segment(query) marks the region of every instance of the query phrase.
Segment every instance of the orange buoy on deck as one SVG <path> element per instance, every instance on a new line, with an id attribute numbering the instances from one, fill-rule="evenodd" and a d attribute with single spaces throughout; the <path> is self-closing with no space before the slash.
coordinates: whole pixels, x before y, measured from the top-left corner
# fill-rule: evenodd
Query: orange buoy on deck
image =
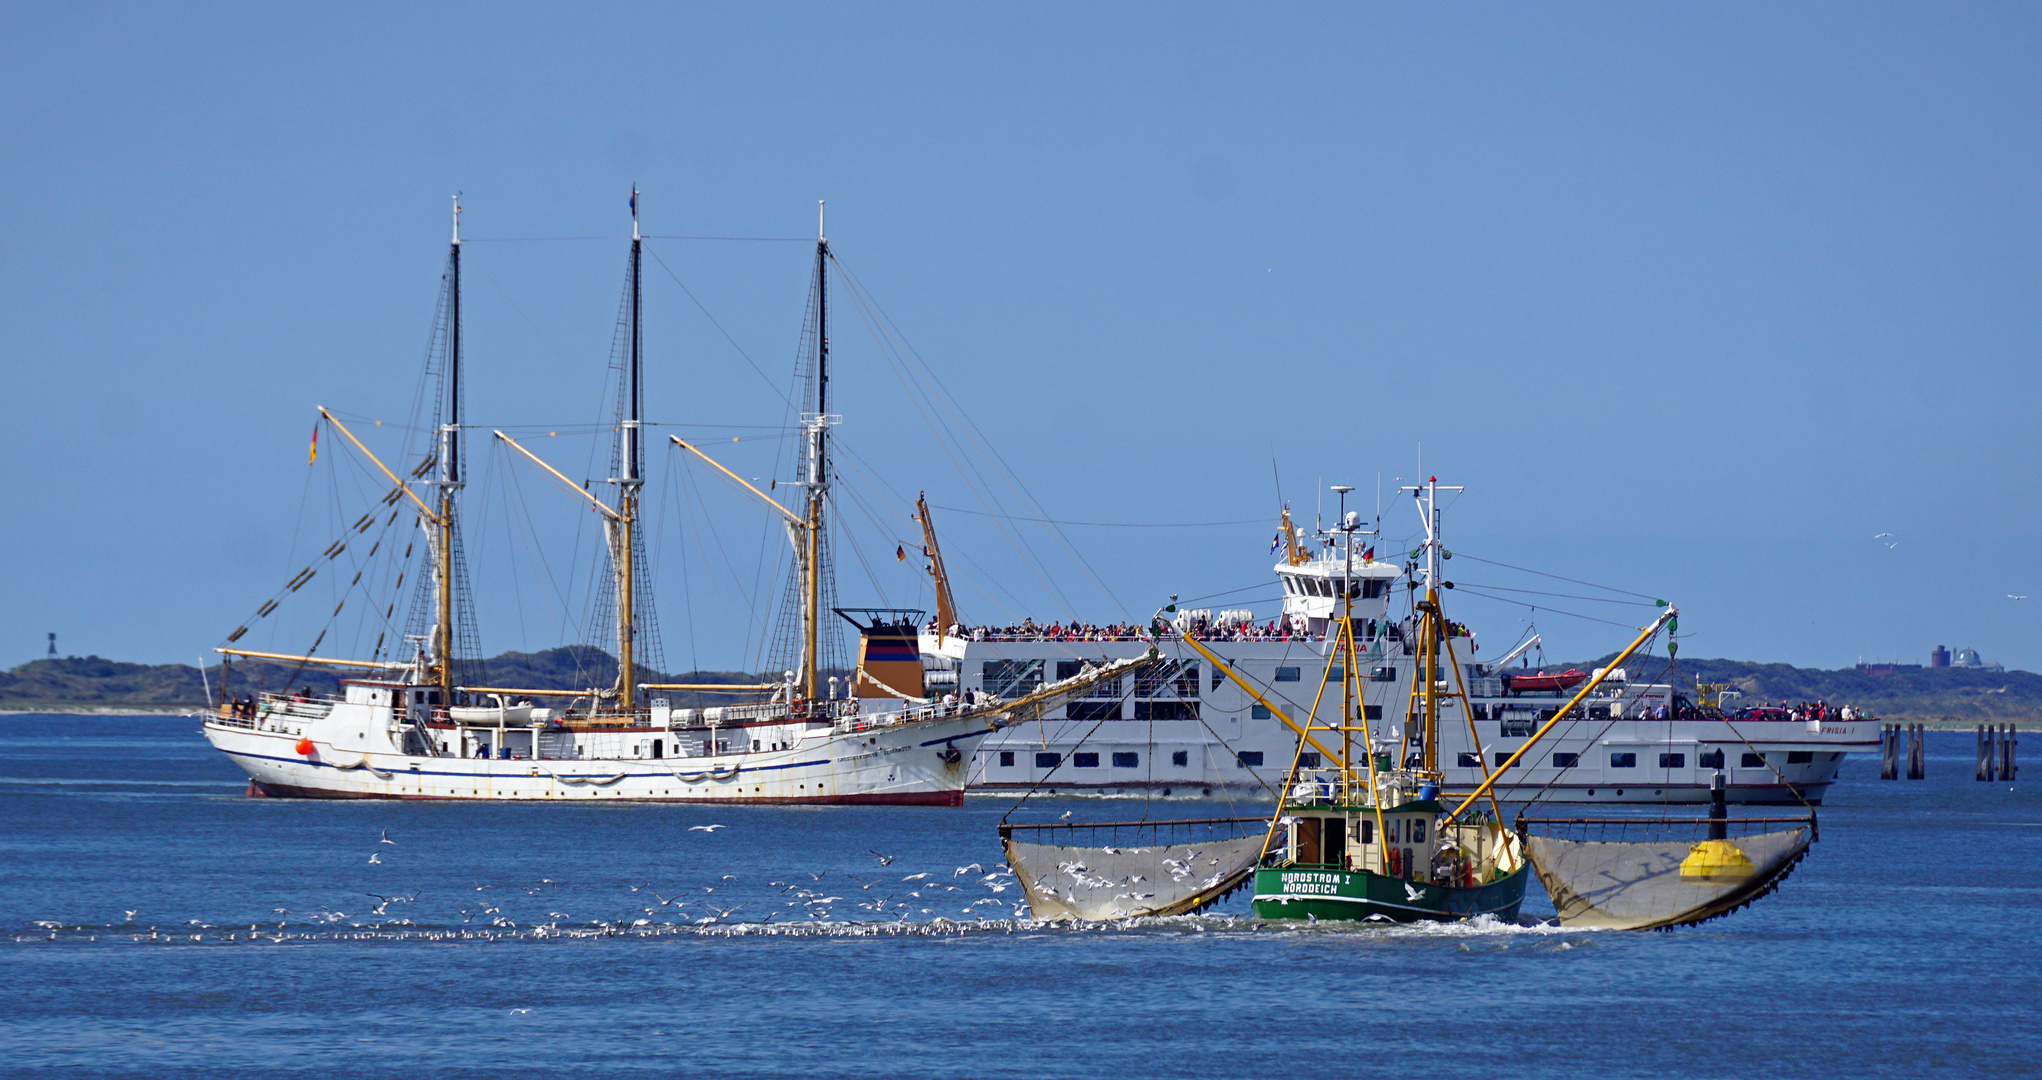
<path id="1" fill-rule="evenodd" d="M 307 737 L 302 737 L 295 743 L 295 749 L 297 753 L 303 756 L 309 756 L 313 753 L 315 748 L 313 742 Z"/>

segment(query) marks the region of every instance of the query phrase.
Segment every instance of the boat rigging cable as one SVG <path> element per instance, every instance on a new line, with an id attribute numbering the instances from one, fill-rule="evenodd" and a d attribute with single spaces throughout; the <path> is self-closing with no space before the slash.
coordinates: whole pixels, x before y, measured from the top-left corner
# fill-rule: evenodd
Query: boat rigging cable
<path id="1" fill-rule="evenodd" d="M 932 508 L 953 512 L 1003 518 L 1009 520 L 1034 522 L 1050 524 L 1095 527 L 1130 528 L 1195 528 L 1228 526 L 1263 523 L 1264 519 L 1245 519 L 1230 521 L 1204 522 L 1148 523 L 1078 521 L 1014 515 L 1006 515 L 946 506 L 936 505 Z"/>
<path id="2" fill-rule="evenodd" d="M 749 355 L 735 339 L 670 268 L 655 250 L 648 248 L 646 250 L 702 314 L 717 330 L 738 354 L 790 409 L 794 407 L 792 401 Z"/>
<path id="3" fill-rule="evenodd" d="M 967 412 L 858 279 L 833 253 L 830 261 L 838 268 L 856 307 L 889 364 L 925 420 L 969 486 L 972 482 L 948 444 L 961 431 L 971 435 L 969 442 L 995 467 L 995 475 L 1037 516 L 1048 521 L 1048 513 Z M 1047 531 L 1121 616 L 1130 619 L 1130 613 L 1066 535 L 1052 525 Z M 930 419 L 929 408 L 947 413 L 959 422 L 953 430 L 940 427 Z M 982 501 L 989 496 L 990 486 L 974 465 L 971 471 L 980 481 L 971 489 Z M 1069 611 L 1077 609 L 1052 581 L 1051 588 Z M 1026 557 L 1040 561 L 1031 547 L 1021 544 Z M 958 449 L 965 449 L 965 442 L 960 439 Z M 912 384 L 909 378 L 911 372 L 916 378 Z"/>

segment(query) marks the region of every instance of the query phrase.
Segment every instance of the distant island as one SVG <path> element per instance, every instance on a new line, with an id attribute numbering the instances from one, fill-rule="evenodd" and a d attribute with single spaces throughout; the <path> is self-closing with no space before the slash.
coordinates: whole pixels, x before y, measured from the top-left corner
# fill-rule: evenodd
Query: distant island
<path id="1" fill-rule="evenodd" d="M 1776 702 L 1798 703 L 1824 701 L 1835 707 L 1848 704 L 1887 720 L 1963 726 L 1980 723 L 2035 722 L 2042 719 L 2042 675 L 2024 671 L 1950 667 L 1904 667 L 1889 669 L 1804 669 L 1785 664 L 1681 657 L 1677 666 L 1686 679 L 1674 680 L 1678 686 L 1690 681 L 1731 686 L 1744 696 L 1727 703 L 1734 707 Z M 1668 681 L 1666 657 L 1633 658 L 1625 667 L 1632 680 Z M 1571 665 L 1587 672 L 1614 660 L 1614 653 L 1601 659 Z M 1568 665 L 1548 666 L 1548 670 L 1563 670 Z"/>
<path id="2" fill-rule="evenodd" d="M 1818 701 L 1853 705 L 1890 720 L 1958 725 L 2042 720 L 2042 675 L 2018 670 L 1999 671 L 1951 667 L 1901 668 L 1877 674 L 1855 668 L 1827 670 L 1730 660 L 1681 658 L 1678 665 L 1687 680 L 1732 686 L 1744 695 L 1733 705 Z M 218 694 L 219 668 L 174 664 L 145 666 L 91 656 L 34 660 L 0 674 L 0 711 L 182 711 L 205 707 L 209 691 Z M 491 684 L 538 690 L 566 690 L 614 684 L 615 661 L 599 648 L 565 647 L 532 653 L 506 652 L 486 661 Z M 311 686 L 317 692 L 336 692 L 339 674 L 333 669 L 244 661 L 233 666 L 233 693 Z M 644 682 L 734 684 L 772 681 L 754 672 L 700 671 L 664 675 L 642 671 Z M 1635 658 L 1626 666 L 1633 680 L 1664 680 L 1666 658 Z M 666 694 L 678 708 L 727 703 L 733 698 L 689 693 Z M 1613 656 L 1599 660 L 1546 666 L 1554 672 L 1573 666 L 1585 671 L 1607 663 Z"/>
<path id="3" fill-rule="evenodd" d="M 90 656 L 37 659 L 0 674 L 0 711 L 185 711 L 206 706 L 209 696 L 219 695 L 221 668 L 177 664 L 145 665 Z M 490 685 L 536 690 L 570 690 L 614 686 L 617 669 L 614 659 L 603 650 L 585 647 L 563 647 L 533 653 L 507 652 L 485 661 Z M 346 669 L 259 661 L 237 661 L 232 665 L 230 693 L 238 696 L 261 690 L 277 691 L 309 687 L 316 693 L 334 694 Z M 754 684 L 770 680 L 755 673 L 703 671 L 666 675 L 640 667 L 643 683 Z M 677 708 L 726 703 L 741 699 L 721 695 L 662 692 Z"/>

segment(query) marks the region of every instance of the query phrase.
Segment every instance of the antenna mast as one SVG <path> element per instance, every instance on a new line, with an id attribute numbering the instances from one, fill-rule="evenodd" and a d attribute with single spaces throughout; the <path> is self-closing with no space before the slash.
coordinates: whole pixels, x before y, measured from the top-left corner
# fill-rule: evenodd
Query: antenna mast
<path id="1" fill-rule="evenodd" d="M 1439 603 L 1440 563 L 1445 556 L 1441 536 L 1441 517 L 1437 502 L 1437 491 L 1463 491 L 1461 486 L 1440 486 L 1433 475 L 1420 486 L 1404 486 L 1400 490 L 1411 491 L 1418 503 L 1426 535 L 1422 547 L 1425 563 L 1426 587 L 1424 600 L 1417 605 L 1421 618 L 1418 653 L 1418 670 L 1414 676 L 1414 688 L 1423 687 L 1421 771 L 1431 774 L 1438 773 L 1436 739 L 1439 685 L 1443 678 L 1440 655 L 1442 645 L 1451 650 L 1451 642 Z"/>

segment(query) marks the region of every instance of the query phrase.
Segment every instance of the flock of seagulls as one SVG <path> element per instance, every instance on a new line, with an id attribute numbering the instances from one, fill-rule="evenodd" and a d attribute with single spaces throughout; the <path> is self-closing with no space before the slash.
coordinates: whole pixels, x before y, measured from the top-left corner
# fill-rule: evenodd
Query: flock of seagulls
<path id="1" fill-rule="evenodd" d="M 830 890 L 831 869 L 799 870 L 792 881 L 746 881 L 737 874 L 720 874 L 714 883 L 663 889 L 648 881 L 623 885 L 616 897 L 623 900 L 624 912 L 581 886 L 572 890 L 549 877 L 532 884 L 474 882 L 474 899 L 451 905 L 460 922 L 436 928 L 420 893 L 362 893 L 371 903 L 355 914 L 329 907 L 294 914 L 288 907 L 272 907 L 273 922 L 220 927 L 194 918 L 172 938 L 151 925 L 150 940 L 286 940 L 308 932 L 293 926 L 316 928 L 315 933 L 399 931 L 457 938 L 525 934 L 544 936 L 659 932 L 659 928 L 730 925 L 738 929 L 792 923 L 893 926 L 924 916 L 915 927 L 1027 918 L 1028 908 L 1013 872 L 1001 864 L 989 872 L 983 863 L 971 862 L 943 871 L 934 869 L 868 878 L 837 870 L 842 885 Z M 381 847 L 400 845 L 382 828 L 366 861 L 383 866 Z M 882 871 L 891 869 L 901 856 L 868 849 Z M 1172 869 L 1174 874 L 1191 874 L 1196 853 L 1187 849 L 1185 863 Z M 123 927 L 135 928 L 140 909 L 123 909 Z M 742 899 L 709 901 L 720 889 L 740 891 Z M 724 824 L 691 825 L 684 831 L 715 834 Z M 578 915 L 570 909 L 592 902 L 608 910 Z M 515 1008 L 509 1015 L 527 1015 L 530 1008 Z M 403 917 L 404 911 L 417 912 L 416 920 Z"/>

